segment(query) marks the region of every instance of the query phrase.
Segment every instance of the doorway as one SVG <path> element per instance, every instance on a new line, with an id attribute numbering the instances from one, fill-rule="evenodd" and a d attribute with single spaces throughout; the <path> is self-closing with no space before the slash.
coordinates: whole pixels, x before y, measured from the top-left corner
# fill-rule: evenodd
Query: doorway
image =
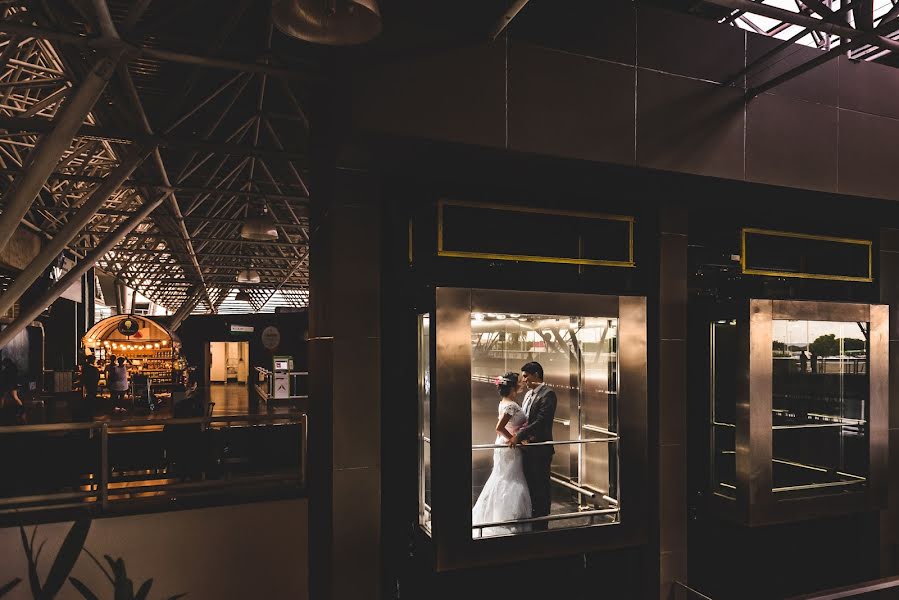
<path id="1" fill-rule="evenodd" d="M 248 409 L 249 341 L 209 342 L 210 358 L 209 365 L 210 401 L 214 403 L 214 414 L 245 414 Z"/>

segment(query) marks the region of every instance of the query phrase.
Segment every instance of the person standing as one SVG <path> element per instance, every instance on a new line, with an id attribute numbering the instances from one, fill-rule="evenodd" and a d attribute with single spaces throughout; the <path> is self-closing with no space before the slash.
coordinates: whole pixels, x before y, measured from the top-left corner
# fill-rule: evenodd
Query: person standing
<path id="1" fill-rule="evenodd" d="M 114 412 L 124 412 L 125 408 L 122 405 L 123 398 L 128 388 L 128 370 L 126 365 L 124 356 L 119 356 L 114 366 L 111 364 L 109 368 L 108 386 L 110 390 Z"/>
<path id="2" fill-rule="evenodd" d="M 538 362 L 529 362 L 522 367 L 522 378 L 529 389 L 524 398 L 523 409 L 528 421 L 518 430 L 509 442 L 510 446 L 525 443 L 551 442 L 554 416 L 557 403 L 556 393 L 543 382 L 544 370 Z M 524 471 L 532 503 L 532 517 L 541 517 L 549 515 L 551 506 L 551 490 L 550 471 L 554 450 L 552 445 L 542 445 L 526 448 L 523 453 Z M 533 530 L 547 530 L 548 521 L 539 521 L 534 523 Z"/>
<path id="3" fill-rule="evenodd" d="M 81 420 L 91 420 L 97 409 L 97 394 L 100 377 L 100 371 L 95 365 L 96 359 L 94 355 L 86 356 L 82 374 L 83 402 L 84 411 Z"/>

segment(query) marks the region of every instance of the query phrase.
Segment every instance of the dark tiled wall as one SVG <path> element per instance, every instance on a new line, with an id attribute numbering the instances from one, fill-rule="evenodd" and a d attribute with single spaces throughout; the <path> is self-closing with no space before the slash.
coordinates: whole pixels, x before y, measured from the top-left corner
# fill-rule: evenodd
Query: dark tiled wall
<path id="1" fill-rule="evenodd" d="M 357 81 L 354 120 L 362 129 L 527 152 L 879 198 L 899 199 L 899 186 L 894 185 L 896 154 L 887 151 L 899 127 L 899 77 L 895 68 L 841 58 L 826 63 L 747 102 L 742 101 L 745 87 L 754 88 L 820 53 L 804 46 L 790 47 L 767 66 L 737 79 L 737 88 L 721 85 L 776 44 L 771 39 L 703 19 L 619 0 L 586 3 L 581 0 L 530 3 L 513 22 L 508 39 L 417 55 L 411 49 L 408 59 L 369 70 Z"/>

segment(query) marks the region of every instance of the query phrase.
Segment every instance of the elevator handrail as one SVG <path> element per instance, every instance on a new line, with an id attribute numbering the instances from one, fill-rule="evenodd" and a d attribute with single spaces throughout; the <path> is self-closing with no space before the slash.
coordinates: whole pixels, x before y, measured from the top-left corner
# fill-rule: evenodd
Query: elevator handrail
<path id="1" fill-rule="evenodd" d="M 895 589 L 899 588 L 899 576 L 891 577 L 830 589 L 793 597 L 787 600 L 835 600 L 858 597 L 864 594 L 891 589 Z"/>

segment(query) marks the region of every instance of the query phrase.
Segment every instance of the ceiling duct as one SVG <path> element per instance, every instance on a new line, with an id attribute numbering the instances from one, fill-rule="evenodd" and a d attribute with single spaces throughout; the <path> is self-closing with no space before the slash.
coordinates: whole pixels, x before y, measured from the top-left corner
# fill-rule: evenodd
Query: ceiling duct
<path id="1" fill-rule="evenodd" d="M 382 25 L 380 11 L 376 0 L 273 0 L 272 9 L 272 20 L 274 25 L 286 35 L 310 42 L 335 46 L 361 44 L 369 41 L 381 33 Z"/>

